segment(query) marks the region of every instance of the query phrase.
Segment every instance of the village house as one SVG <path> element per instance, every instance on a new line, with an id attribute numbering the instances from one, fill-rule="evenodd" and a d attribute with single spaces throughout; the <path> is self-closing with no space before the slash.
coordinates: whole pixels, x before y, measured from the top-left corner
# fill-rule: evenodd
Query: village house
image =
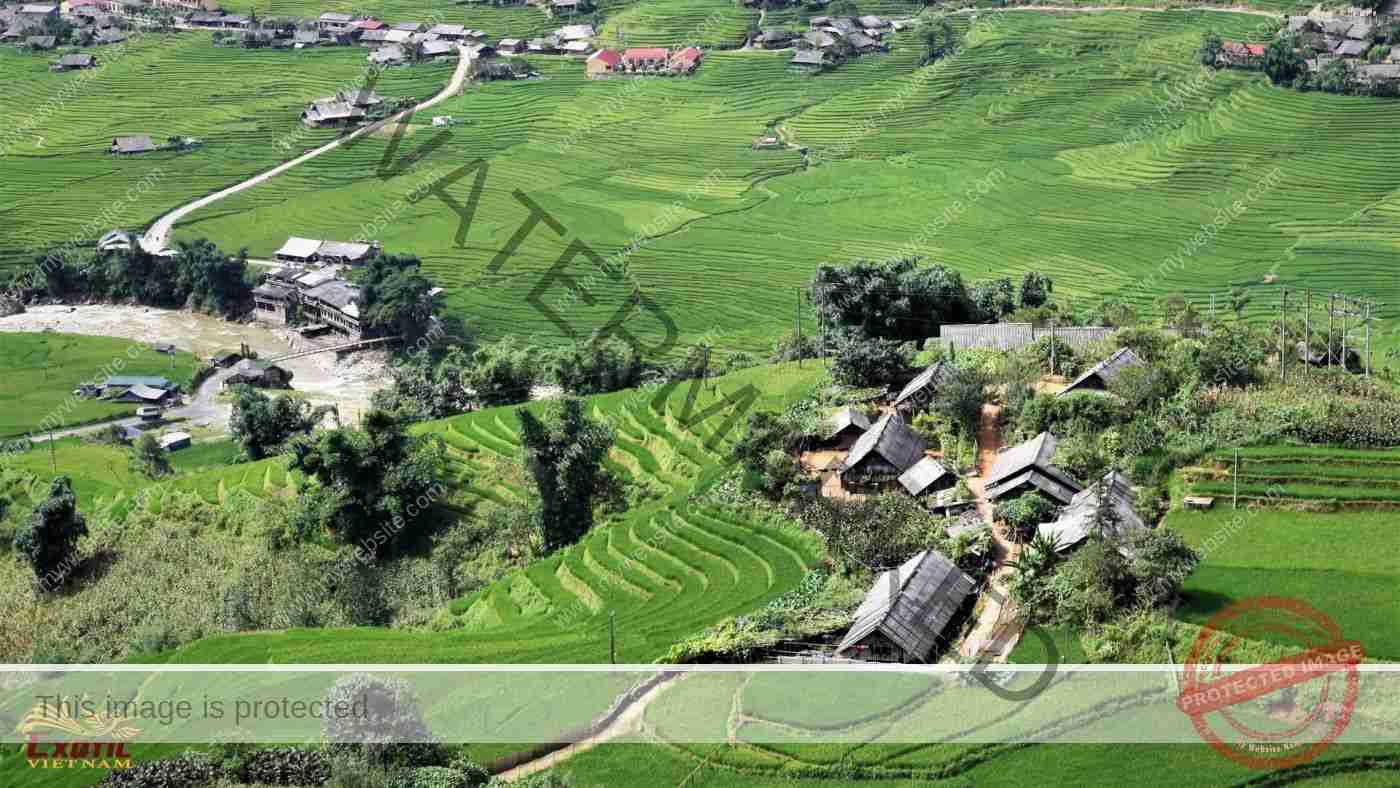
<path id="1" fill-rule="evenodd" d="M 493 57 L 496 55 L 496 49 L 490 43 L 474 43 L 463 46 L 462 50 L 467 58 L 472 59 L 479 59 Z"/>
<path id="2" fill-rule="evenodd" d="M 621 55 L 613 49 L 600 49 L 589 57 L 585 65 L 585 73 L 587 78 L 594 79 L 608 75 L 619 69 L 621 61 Z"/>
<path id="3" fill-rule="evenodd" d="M 669 60 L 669 53 L 666 48 L 631 48 L 624 51 L 622 55 L 622 65 L 625 70 L 631 73 L 644 72 L 653 72 L 663 69 Z"/>
<path id="4" fill-rule="evenodd" d="M 513 54 L 523 53 L 526 49 L 526 42 L 520 39 L 509 38 L 500 40 L 497 45 L 497 50 L 502 53 Z"/>
<path id="5" fill-rule="evenodd" d="M 314 263 L 329 263 L 354 264 L 366 262 L 379 253 L 378 243 L 327 241 L 309 239 L 292 236 L 274 254 L 275 259 L 283 262 L 301 265 L 308 265 Z M 362 89 L 357 92 L 362 96 L 374 96 L 372 92 Z"/>
<path id="6" fill-rule="evenodd" d="M 1066 473 L 1052 464 L 1057 442 L 1055 436 L 1048 432 L 1043 432 L 1033 438 L 1000 454 L 985 478 L 986 497 L 991 500 L 1016 496 L 1031 490 L 1035 490 L 1060 504 L 1068 504 L 1081 489 L 1081 485 Z"/>
<path id="7" fill-rule="evenodd" d="M 581 13 L 587 13 L 593 10 L 593 0 L 550 0 L 549 5 L 550 15 L 556 17 L 571 17 Z"/>
<path id="8" fill-rule="evenodd" d="M 904 418 L 911 418 L 913 414 L 926 409 L 936 396 L 937 390 L 947 379 L 952 372 L 952 367 L 945 362 L 939 360 L 925 369 L 907 383 L 895 398 L 892 405 Z"/>
<path id="9" fill-rule="evenodd" d="M 324 12 L 317 18 L 317 26 L 319 30 L 332 35 L 339 35 L 347 32 L 354 27 L 355 21 L 353 17 L 348 14 L 337 12 Z"/>
<path id="10" fill-rule="evenodd" d="M 585 55 L 592 51 L 592 46 L 590 42 L 585 40 L 578 40 L 574 41 L 568 41 L 558 46 L 561 53 L 573 55 Z"/>
<path id="11" fill-rule="evenodd" d="M 1130 348 L 1123 348 L 1084 372 L 1056 396 L 1064 396 L 1074 392 L 1085 391 L 1106 392 L 1109 387 L 1125 370 L 1135 367 L 1143 366 L 1144 362 Z"/>
<path id="12" fill-rule="evenodd" d="M 149 397 L 152 401 L 161 402 L 178 395 L 179 391 L 178 386 L 166 378 L 157 376 L 111 376 L 95 386 L 83 386 L 82 394 L 121 401 L 142 401 Z M 140 391 L 133 397 L 123 400 L 131 389 L 140 387 Z"/>
<path id="13" fill-rule="evenodd" d="M 937 460 L 931 457 L 924 457 L 899 476 L 897 481 L 911 497 L 920 498 L 927 496 L 938 505 L 947 506 L 951 501 L 951 496 L 940 495 L 940 493 L 951 493 L 958 483 L 958 477 Z"/>
<path id="14" fill-rule="evenodd" d="M 564 42 L 573 41 L 580 41 L 593 38 L 597 33 L 591 25 L 581 24 L 564 26 L 554 31 L 554 35 Z"/>
<path id="15" fill-rule="evenodd" d="M 425 59 L 433 59 L 451 56 L 457 52 L 457 46 L 449 41 L 441 40 L 430 40 L 419 45 L 419 55 Z"/>
<path id="16" fill-rule="evenodd" d="M 87 54 L 69 54 L 61 57 L 51 68 L 55 70 L 63 71 L 92 68 L 96 66 L 96 59 L 93 55 Z"/>
<path id="17" fill-rule="evenodd" d="M 425 32 L 429 27 L 424 23 L 416 21 L 410 21 L 408 22 L 402 22 L 393 24 L 390 28 L 396 31 L 405 32 L 411 34 Z"/>
<path id="18" fill-rule="evenodd" d="M 885 46 L 877 40 L 859 31 L 854 31 L 844 35 L 844 39 L 853 49 L 857 53 L 864 54 L 884 50 Z"/>
<path id="19" fill-rule="evenodd" d="M 234 371 L 223 383 L 224 388 L 240 385 L 247 385 L 260 388 L 274 388 L 281 389 L 290 388 L 290 382 L 293 376 L 292 372 L 278 365 L 263 363 L 253 360 L 246 359 L 239 362 Z"/>
<path id="20" fill-rule="evenodd" d="M 826 50 L 835 46 L 837 40 L 835 36 L 828 32 L 819 30 L 806 32 L 801 38 L 812 48 L 820 50 Z"/>
<path id="21" fill-rule="evenodd" d="M 49 23 L 58 21 L 60 14 L 58 5 L 42 4 L 23 4 L 16 10 L 14 18 L 17 25 L 22 29 L 40 28 Z"/>
<path id="22" fill-rule="evenodd" d="M 342 101 L 327 99 L 321 99 L 311 103 L 301 116 L 301 120 L 305 125 L 316 128 L 328 128 L 345 126 L 363 121 L 366 117 L 365 111 Z"/>
<path id="23" fill-rule="evenodd" d="M 373 64 L 383 66 L 401 66 L 407 64 L 407 58 L 403 49 L 398 45 L 390 45 L 379 48 L 370 54 L 367 60 Z"/>
<path id="24" fill-rule="evenodd" d="M 25 48 L 32 51 L 47 51 L 56 48 L 57 44 L 57 39 L 53 36 L 31 36 L 25 39 Z"/>
<path id="25" fill-rule="evenodd" d="M 781 49 L 791 47 L 794 41 L 801 37 L 796 32 L 784 30 L 773 30 L 759 33 L 753 40 L 754 44 L 764 49 Z"/>
<path id="26" fill-rule="evenodd" d="M 889 413 L 881 418 L 857 439 L 838 470 L 842 487 L 848 491 L 859 492 L 882 492 L 893 488 L 902 474 L 924 458 L 927 447 L 922 438 L 907 426 L 897 414 Z"/>
<path id="27" fill-rule="evenodd" d="M 292 42 L 292 46 L 297 49 L 301 49 L 319 46 L 321 40 L 318 32 L 314 31 L 304 31 L 298 30 L 293 35 Z"/>
<path id="28" fill-rule="evenodd" d="M 703 53 L 699 48 L 692 46 L 687 46 L 671 57 L 670 64 L 670 70 L 675 74 L 692 74 L 698 67 L 703 57 Z"/>
<path id="29" fill-rule="evenodd" d="M 1244 67 L 1256 67 L 1262 65 L 1262 61 L 1265 51 L 1265 45 L 1257 43 L 1248 43 L 1226 40 L 1222 44 L 1216 58 L 1217 65 L 1221 66 Z"/>
<path id="30" fill-rule="evenodd" d="M 109 149 L 110 153 L 122 155 L 131 155 L 152 152 L 158 149 L 149 136 L 139 135 L 133 136 L 114 137 Z"/>
<path id="31" fill-rule="evenodd" d="M 359 286 L 339 277 L 339 269 L 332 265 L 308 271 L 300 266 L 291 266 L 274 271 L 254 290 L 255 318 L 278 324 L 287 324 L 295 320 L 301 324 L 299 331 L 307 335 L 327 330 L 335 331 L 353 340 L 361 338 L 360 314 L 358 310 Z"/>
<path id="32" fill-rule="evenodd" d="M 856 19 L 862 28 L 868 31 L 875 31 L 887 29 L 889 25 L 888 21 L 874 15 L 865 15 Z"/>
<path id="33" fill-rule="evenodd" d="M 158 443 L 161 449 L 167 451 L 175 451 L 191 447 L 192 442 L 192 438 L 190 434 L 185 432 L 172 432 L 166 434 L 159 438 Z"/>
<path id="34" fill-rule="evenodd" d="M 449 24 L 437 24 L 428 31 L 428 34 L 436 38 L 451 41 L 464 41 L 468 35 L 464 25 Z"/>
<path id="35" fill-rule="evenodd" d="M 938 551 L 929 549 L 914 556 L 897 568 L 886 571 L 878 577 L 855 613 L 854 622 L 836 649 L 835 655 L 859 660 L 904 663 L 926 661 L 946 628 L 975 589 L 974 581 Z"/>
<path id="36" fill-rule="evenodd" d="M 951 345 L 959 350 L 982 348 L 1006 351 L 1024 348 L 1045 337 L 1053 336 L 1070 347 L 1075 348 L 1107 339 L 1115 332 L 1114 328 L 1100 326 L 1038 327 L 1031 323 L 998 323 L 994 324 L 944 324 L 939 327 L 939 337 L 942 344 Z"/>
<path id="37" fill-rule="evenodd" d="M 387 24 L 381 20 L 373 18 L 364 18 L 353 23 L 353 28 L 366 32 L 376 30 L 382 30 L 387 28 Z"/>
<path id="38" fill-rule="evenodd" d="M 820 436 L 823 443 L 844 450 L 850 448 L 858 438 L 871 428 L 872 424 L 866 413 L 847 406 L 837 411 L 826 422 L 824 431 Z"/>
<path id="39" fill-rule="evenodd" d="M 1054 521 L 1041 524 L 1037 532 L 1054 539 L 1059 551 L 1066 551 L 1086 541 L 1092 533 L 1113 543 L 1119 552 L 1130 559 L 1133 555 L 1130 540 L 1134 534 L 1150 530 L 1148 525 L 1137 512 L 1132 486 L 1127 478 L 1117 471 L 1109 471 L 1103 478 L 1076 494 Z"/>
<path id="40" fill-rule="evenodd" d="M 97 244 L 98 251 L 106 252 L 111 251 L 130 251 L 134 248 L 135 238 L 128 232 L 121 229 L 113 229 L 100 237 Z"/>
<path id="41" fill-rule="evenodd" d="M 1369 47 L 1365 41 L 1355 40 L 1348 39 L 1340 42 L 1332 51 L 1335 56 L 1348 58 L 1351 57 L 1357 57 L 1366 53 Z"/>
<path id="42" fill-rule="evenodd" d="M 1355 72 L 1358 79 L 1369 84 L 1375 84 L 1400 80 L 1400 64 L 1369 64 L 1358 66 Z"/>
<path id="43" fill-rule="evenodd" d="M 820 71 L 832 63 L 829 54 L 817 49 L 798 49 L 789 62 L 789 66 L 798 69 L 808 71 Z"/>

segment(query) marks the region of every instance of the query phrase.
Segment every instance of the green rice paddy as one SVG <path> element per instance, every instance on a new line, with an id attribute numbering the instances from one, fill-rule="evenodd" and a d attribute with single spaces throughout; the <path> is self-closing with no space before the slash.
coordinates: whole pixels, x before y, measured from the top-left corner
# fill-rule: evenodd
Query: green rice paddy
<path id="1" fill-rule="evenodd" d="M 1311 504 L 1390 508 L 1400 502 L 1400 452 L 1392 450 L 1361 450 L 1314 446 L 1276 446 L 1240 449 L 1238 475 L 1235 471 L 1233 450 L 1219 452 L 1198 468 L 1187 472 L 1193 493 L 1227 499 L 1238 493 L 1241 499 L 1272 504 Z"/>

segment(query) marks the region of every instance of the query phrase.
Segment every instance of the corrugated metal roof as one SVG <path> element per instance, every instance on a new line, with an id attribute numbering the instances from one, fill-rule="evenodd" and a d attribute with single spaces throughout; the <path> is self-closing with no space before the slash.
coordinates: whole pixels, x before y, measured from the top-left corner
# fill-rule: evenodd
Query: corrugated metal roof
<path id="1" fill-rule="evenodd" d="M 949 471 L 936 460 L 930 457 L 925 457 L 899 476 L 898 481 L 911 495 L 918 496 L 939 480 L 950 475 Z"/>
<path id="2" fill-rule="evenodd" d="M 939 339 L 946 343 L 951 343 L 958 348 L 985 348 L 1003 350 L 1013 350 L 1025 347 L 1039 339 L 1051 335 L 1052 328 L 1036 328 L 1032 323 L 998 323 L 994 324 L 949 324 L 940 326 Z M 1073 348 L 1108 338 L 1116 329 L 1100 326 L 1053 327 L 1053 335 Z"/>
<path id="3" fill-rule="evenodd" d="M 937 638 L 974 588 L 975 582 L 938 551 L 929 549 L 916 555 L 897 568 L 881 574 L 857 610 L 854 623 L 835 652 L 841 654 L 877 630 L 915 659 L 924 660 L 935 645 Z"/>
<path id="4" fill-rule="evenodd" d="M 1033 438 L 1001 453 L 997 458 L 986 478 L 988 486 L 994 485 L 1037 464 L 1048 464 L 1054 454 L 1057 444 L 1056 436 L 1048 432 L 1043 432 Z"/>
<path id="5" fill-rule="evenodd" d="M 869 430 L 871 426 L 870 418 L 863 412 L 848 407 L 837 411 L 828 418 L 826 434 L 822 437 L 829 439 L 835 436 L 850 426 L 854 426 L 863 431 Z"/>
<path id="6" fill-rule="evenodd" d="M 1025 484 L 1029 484 L 1048 496 L 1063 504 L 1070 502 L 1080 487 L 1055 467 L 1043 469 L 1034 467 L 994 485 L 989 485 L 986 489 L 986 495 L 991 500 L 996 500 L 1015 490 Z"/>
<path id="7" fill-rule="evenodd" d="M 951 372 L 951 368 L 943 361 L 938 361 L 928 367 L 921 372 L 904 387 L 894 401 L 896 408 L 913 397 L 926 387 L 932 385 L 935 389 L 945 381 Z"/>
<path id="8" fill-rule="evenodd" d="M 1119 553 L 1131 557 L 1133 551 L 1127 542 L 1133 533 L 1148 530 L 1148 526 L 1136 512 L 1131 484 L 1126 477 L 1115 471 L 1111 471 L 1101 479 L 1075 495 L 1056 520 L 1039 526 L 1039 533 L 1053 536 L 1059 542 L 1061 551 L 1085 541 L 1093 531 L 1116 543 Z"/>

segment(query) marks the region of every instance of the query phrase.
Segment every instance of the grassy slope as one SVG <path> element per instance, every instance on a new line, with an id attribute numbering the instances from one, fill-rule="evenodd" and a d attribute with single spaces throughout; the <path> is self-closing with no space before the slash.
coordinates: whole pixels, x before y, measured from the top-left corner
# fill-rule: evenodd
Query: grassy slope
<path id="1" fill-rule="evenodd" d="M 913 36 L 898 38 L 891 54 L 862 58 L 814 79 L 790 73 L 778 53 L 712 52 L 693 79 L 588 82 L 576 61 L 536 57 L 545 80 L 475 87 L 436 111 L 470 119 L 414 169 L 384 183 L 370 174 L 384 148 L 381 141 L 323 157 L 288 177 L 195 215 L 181 230 L 269 252 L 290 232 L 348 237 L 381 213 L 394 217 L 374 233 L 389 247 L 417 252 L 448 290 L 449 304 L 491 333 L 559 334 L 561 330 L 524 299 L 564 249 L 564 241 L 541 228 L 496 275 L 482 278 L 483 269 L 528 214 L 511 193 L 521 188 L 604 256 L 642 234 L 660 236 L 629 255 L 631 272 L 690 338 L 716 328 L 727 346 L 759 345 L 791 325 L 793 293 L 820 261 L 914 252 L 951 263 L 970 276 L 1015 275 L 1034 267 L 1051 272 L 1065 296 L 1119 293 L 1145 308 L 1165 292 L 1221 292 L 1233 283 L 1258 284 L 1272 270 L 1283 285 L 1370 291 L 1385 301 L 1394 281 L 1383 274 L 1398 225 L 1389 177 L 1397 152 L 1388 135 L 1400 112 L 1396 101 L 1273 90 L 1258 75 L 1234 72 L 1199 79 L 1193 54 L 1205 29 L 1243 38 L 1260 23 L 1260 17 L 1202 12 L 1060 15 L 1010 12 L 978 29 L 960 55 L 921 73 Z M 403 199 L 416 185 L 481 157 L 491 168 L 463 251 L 453 246 L 459 216 L 435 197 L 409 205 Z M 1247 207 L 1215 239 L 1156 281 L 1148 276 L 1228 203 Z M 630 289 L 599 280 L 596 306 L 573 305 L 566 314 L 579 332 L 610 318 Z M 751 140 L 779 121 L 790 138 L 829 161 L 805 170 L 796 151 L 752 151 Z M 1283 177 L 1250 203 L 1247 191 L 1277 166 Z M 1260 286 L 1250 310 L 1260 315 L 1271 306 L 1278 289 Z M 469 176 L 446 188 L 459 204 L 467 198 L 473 179 Z M 984 197 L 964 198 L 989 173 L 1001 173 Z M 546 301 L 566 295 L 562 283 L 544 285 Z M 952 222 L 922 231 L 948 210 Z M 418 133 L 405 146 L 426 145 L 428 133 Z M 1170 104 L 1169 92 L 1186 94 L 1179 109 Z M 577 259 L 570 272 L 583 275 L 589 263 Z"/>
<path id="2" fill-rule="evenodd" d="M 55 428 L 133 414 L 137 405 L 129 403 L 110 403 L 72 397 L 71 392 L 82 382 L 90 382 L 110 374 L 163 376 L 179 383 L 187 392 L 200 362 L 192 353 L 180 352 L 173 357 L 153 351 L 145 344 L 121 339 L 49 333 L 6 333 L 0 339 L 0 368 L 5 372 L 0 378 L 0 438 L 24 434 L 52 415 Z"/>
<path id="3" fill-rule="evenodd" d="M 175 651 L 168 659 L 180 662 L 602 662 L 608 660 L 607 617 L 616 612 L 618 661 L 647 663 L 662 655 L 671 644 L 725 616 L 745 613 L 795 585 L 821 555 L 809 538 L 776 529 L 755 527 L 719 510 L 687 506 L 688 496 L 719 472 L 727 448 L 738 435 L 743 420 L 726 432 L 723 426 L 735 409 L 718 410 L 703 418 L 685 418 L 689 384 L 654 402 L 655 390 L 617 392 L 590 400 L 591 412 L 613 424 L 619 435 L 609 466 L 653 490 L 655 496 L 593 531 L 583 542 L 510 575 L 453 606 L 455 628 L 444 632 L 374 630 L 305 630 L 212 637 Z M 512 462 L 518 451 L 518 428 L 514 411 L 503 407 L 427 424 L 419 428 L 443 439 L 448 451 L 446 470 L 453 504 L 469 508 L 474 499 L 517 500 L 527 493 L 503 485 L 490 490 L 474 487 L 470 481 L 487 473 L 494 457 Z M 754 407 L 773 409 L 810 388 L 821 370 L 812 363 L 746 370 L 703 384 L 693 407 L 696 414 L 753 384 L 763 393 Z M 276 461 L 230 468 L 178 482 L 211 496 L 236 485 L 251 490 L 286 489 L 285 472 Z"/>

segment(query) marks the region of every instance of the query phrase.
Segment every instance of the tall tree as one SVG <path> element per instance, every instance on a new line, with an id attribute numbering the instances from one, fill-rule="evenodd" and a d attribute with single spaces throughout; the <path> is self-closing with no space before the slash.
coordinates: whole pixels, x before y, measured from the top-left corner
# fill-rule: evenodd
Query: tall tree
<path id="1" fill-rule="evenodd" d="M 436 478 L 437 456 L 432 444 L 422 438 L 408 435 L 403 423 L 387 412 L 373 409 L 364 415 L 361 429 L 342 428 L 293 439 L 291 467 L 316 479 L 315 495 L 305 495 L 295 523 L 301 532 L 326 529 L 345 543 L 359 545 L 372 555 L 393 550 L 414 518 L 421 516 L 441 492 Z"/>
<path id="2" fill-rule="evenodd" d="M 1019 305 L 1024 308 L 1033 308 L 1042 306 L 1048 301 L 1049 295 L 1053 290 L 1053 281 L 1049 276 L 1032 271 L 1025 274 L 1020 285 L 1019 296 Z"/>
<path id="3" fill-rule="evenodd" d="M 919 257 L 881 262 L 858 260 L 846 266 L 823 265 L 818 268 L 810 287 L 811 299 L 826 326 L 838 329 L 847 329 L 866 337 L 904 341 L 922 339 L 935 335 L 940 323 L 967 322 L 974 313 L 961 274 L 940 264 L 919 267 Z"/>
<path id="4" fill-rule="evenodd" d="M 533 479 L 540 502 L 538 528 L 545 550 L 551 550 L 576 542 L 593 526 L 593 502 L 606 473 L 602 462 L 614 440 L 611 428 L 584 415 L 582 399 L 565 397 L 550 406 L 542 419 L 526 408 L 517 409 L 521 424 L 526 468 Z"/>
<path id="5" fill-rule="evenodd" d="M 154 480 L 169 475 L 173 472 L 166 452 L 159 444 L 153 435 L 146 433 L 136 440 L 130 451 L 129 464 L 131 470 L 149 479 Z"/>
<path id="6" fill-rule="evenodd" d="M 1296 51 L 1296 39 L 1292 36 L 1285 36 L 1274 40 L 1265 48 L 1263 69 L 1273 83 L 1277 84 L 1291 81 L 1302 71 L 1304 66 L 1302 57 Z"/>
<path id="7" fill-rule="evenodd" d="M 534 384 L 540 375 L 538 354 L 536 350 L 523 344 L 513 336 L 507 336 L 496 342 L 484 345 L 472 354 L 470 367 L 464 372 L 467 385 L 474 391 L 476 400 L 484 406 L 495 406 L 528 402 Z"/>
<path id="8" fill-rule="evenodd" d="M 69 568 L 78 540 L 88 533 L 85 519 L 77 510 L 70 478 L 61 475 L 52 482 L 48 497 L 36 507 L 28 520 L 20 526 L 14 540 L 15 549 L 30 565 L 44 590 L 51 590 L 61 585 L 69 572 Z"/>
<path id="9" fill-rule="evenodd" d="M 294 436 L 310 432 L 321 418 L 321 410 L 314 410 L 309 402 L 284 395 L 273 399 L 248 386 L 241 385 L 234 388 L 230 430 L 233 439 L 241 446 L 248 460 L 257 460 L 274 454 Z"/>
<path id="10" fill-rule="evenodd" d="M 416 341 L 432 332 L 434 318 L 439 310 L 438 296 L 429 295 L 435 286 L 421 271 L 421 264 L 416 256 L 379 255 L 360 270 L 358 280 L 361 290 L 359 306 L 362 315 L 365 330 L 372 335 L 399 336 L 407 343 Z"/>

